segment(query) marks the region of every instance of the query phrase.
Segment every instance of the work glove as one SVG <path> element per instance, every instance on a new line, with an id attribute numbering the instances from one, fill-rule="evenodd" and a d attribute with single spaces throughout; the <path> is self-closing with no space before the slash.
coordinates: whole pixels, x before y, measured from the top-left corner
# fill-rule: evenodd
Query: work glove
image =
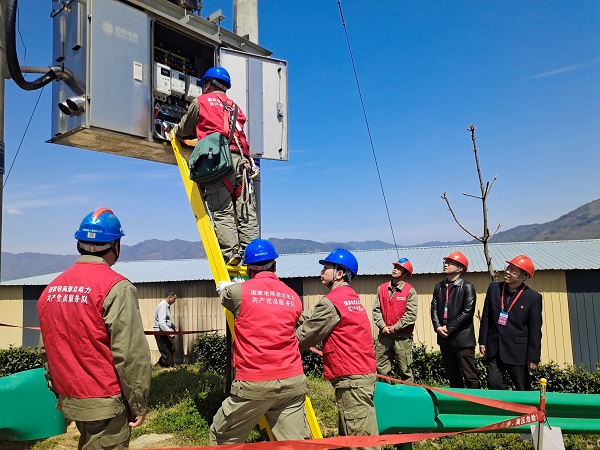
<path id="1" fill-rule="evenodd" d="M 236 283 L 229 281 L 221 281 L 217 283 L 216 290 L 219 295 L 223 289 Z"/>
<path id="2" fill-rule="evenodd" d="M 169 141 L 173 141 L 171 140 L 175 139 L 175 130 L 173 126 L 171 124 L 163 123 L 163 126 L 165 135 Z"/>
<path id="3" fill-rule="evenodd" d="M 245 280 L 244 278 L 240 277 L 235 277 L 233 280 L 234 283 L 239 284 L 243 283 Z"/>

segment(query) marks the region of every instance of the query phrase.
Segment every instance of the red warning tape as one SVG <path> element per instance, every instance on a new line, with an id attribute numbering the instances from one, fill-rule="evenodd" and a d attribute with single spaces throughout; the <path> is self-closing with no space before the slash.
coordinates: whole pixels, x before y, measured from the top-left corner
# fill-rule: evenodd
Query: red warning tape
<path id="1" fill-rule="evenodd" d="M 318 450 L 326 448 L 359 447 L 368 447 L 384 445 L 394 445 L 466 433 L 501 430 L 518 426 L 543 422 L 545 418 L 545 412 L 538 407 L 484 398 L 473 395 L 454 392 L 441 388 L 417 384 L 384 376 L 378 374 L 379 378 L 385 379 L 404 384 L 419 387 L 463 400 L 495 408 L 523 414 L 521 416 L 511 419 L 505 420 L 489 425 L 464 431 L 452 432 L 397 434 L 374 436 L 345 436 L 308 440 L 271 441 L 246 444 L 238 444 L 228 445 L 228 450 Z M 188 334 L 219 331 L 217 330 L 204 330 L 202 331 L 188 331 L 166 332 L 145 331 L 146 335 L 159 334 Z M 1 326 L 35 330 L 39 330 L 39 327 L 29 327 L 0 323 Z M 211 448 L 211 446 L 196 446 L 189 449 L 202 449 Z M 310 348 L 314 352 L 323 355 L 318 349 Z M 175 448 L 164 448 L 160 450 L 175 450 Z"/>
<path id="2" fill-rule="evenodd" d="M 208 330 L 204 330 L 184 331 L 170 331 L 172 332 L 164 331 L 144 331 L 144 335 L 176 335 L 195 334 L 202 333 L 215 332 L 220 331 L 215 329 Z M 24 329 L 35 330 L 39 331 L 41 329 L 38 327 L 34 327 L 14 325 L 8 324 L 0 323 L 0 326 L 19 328 Z"/>
<path id="3" fill-rule="evenodd" d="M 465 431 L 438 433 L 393 434 L 376 436 L 348 436 L 306 440 L 271 441 L 246 444 L 235 444 L 226 446 L 228 450 L 315 450 L 347 447 L 352 448 L 401 444 L 466 433 L 501 430 L 525 424 L 533 424 L 545 419 L 544 411 L 536 409 L 535 412 L 482 427 Z M 189 447 L 190 450 L 214 448 L 210 446 Z M 175 450 L 175 448 L 164 448 L 160 450 Z"/>
<path id="4" fill-rule="evenodd" d="M 0 323 L 0 326 L 12 327 L 17 328 L 34 330 L 38 330 L 39 332 L 40 328 L 38 327 L 32 327 L 15 325 Z"/>
<path id="5" fill-rule="evenodd" d="M 193 334 L 202 333 L 215 332 L 220 330 L 210 329 L 212 330 L 206 330 L 184 331 L 144 331 L 145 336 L 146 335 L 178 335 Z"/>

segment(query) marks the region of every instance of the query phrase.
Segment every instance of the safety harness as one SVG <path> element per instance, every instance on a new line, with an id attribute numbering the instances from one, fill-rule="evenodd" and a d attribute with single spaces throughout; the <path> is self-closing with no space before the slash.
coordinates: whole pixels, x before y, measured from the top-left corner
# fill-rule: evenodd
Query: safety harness
<path id="1" fill-rule="evenodd" d="M 242 197 L 242 203 L 244 204 L 248 202 L 250 198 L 250 193 L 248 179 L 248 170 L 253 171 L 252 164 L 249 159 L 249 157 L 245 154 L 237 136 L 235 135 L 235 131 L 237 123 L 238 107 L 232 100 L 228 99 L 224 101 L 219 97 L 222 103 L 224 110 L 224 121 L 223 130 L 229 130 L 228 138 L 230 143 L 233 141 L 239 150 L 242 158 L 242 183 L 236 189 L 233 185 L 227 178 L 223 178 L 221 181 L 227 189 L 232 197 L 234 204 L 238 198 Z"/>

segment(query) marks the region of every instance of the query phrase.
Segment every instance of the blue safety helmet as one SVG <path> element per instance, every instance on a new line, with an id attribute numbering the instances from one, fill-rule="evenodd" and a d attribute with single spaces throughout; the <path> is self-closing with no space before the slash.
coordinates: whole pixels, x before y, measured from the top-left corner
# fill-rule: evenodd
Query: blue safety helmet
<path id="1" fill-rule="evenodd" d="M 75 233 L 75 238 L 80 241 L 95 243 L 109 243 L 117 240 L 125 235 L 123 231 L 119 220 L 109 208 L 99 208 L 86 216 L 81 223 L 79 229 Z"/>
<path id="2" fill-rule="evenodd" d="M 279 256 L 276 252 L 273 246 L 269 241 L 258 238 L 250 242 L 247 246 L 244 252 L 244 264 L 256 265 L 260 265 L 260 263 L 266 262 L 274 260 Z"/>
<path id="3" fill-rule="evenodd" d="M 351 272 L 353 278 L 358 275 L 358 263 L 356 257 L 351 253 L 345 249 L 337 248 L 330 253 L 324 260 L 319 260 L 319 264 L 324 264 L 328 262 L 335 265 L 344 267 Z"/>
<path id="4" fill-rule="evenodd" d="M 204 76 L 200 80 L 202 84 L 206 81 L 210 81 L 217 80 L 217 86 L 227 89 L 231 88 L 231 80 L 230 76 L 228 72 L 225 68 L 218 66 L 208 69 Z"/>

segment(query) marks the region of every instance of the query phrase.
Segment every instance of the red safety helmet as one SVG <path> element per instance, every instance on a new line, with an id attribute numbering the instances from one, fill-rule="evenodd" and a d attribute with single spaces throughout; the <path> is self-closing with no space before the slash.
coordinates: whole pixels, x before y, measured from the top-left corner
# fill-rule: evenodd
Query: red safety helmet
<path id="1" fill-rule="evenodd" d="M 524 271 L 528 274 L 530 278 L 533 278 L 534 273 L 535 269 L 534 265 L 530 258 L 525 255 L 518 255 L 511 260 L 506 262 L 509 264 L 513 265 Z"/>
<path id="2" fill-rule="evenodd" d="M 408 273 L 410 278 L 412 276 L 413 270 L 413 266 L 411 262 L 406 258 L 402 258 L 397 261 L 392 263 L 396 268 L 396 266 L 404 268 Z"/>
<path id="3" fill-rule="evenodd" d="M 447 259 L 453 260 L 461 264 L 464 268 L 465 272 L 468 271 L 468 264 L 469 264 L 468 260 L 464 254 L 459 251 L 455 251 L 451 253 L 448 256 L 443 258 L 444 261 L 449 260 Z"/>

